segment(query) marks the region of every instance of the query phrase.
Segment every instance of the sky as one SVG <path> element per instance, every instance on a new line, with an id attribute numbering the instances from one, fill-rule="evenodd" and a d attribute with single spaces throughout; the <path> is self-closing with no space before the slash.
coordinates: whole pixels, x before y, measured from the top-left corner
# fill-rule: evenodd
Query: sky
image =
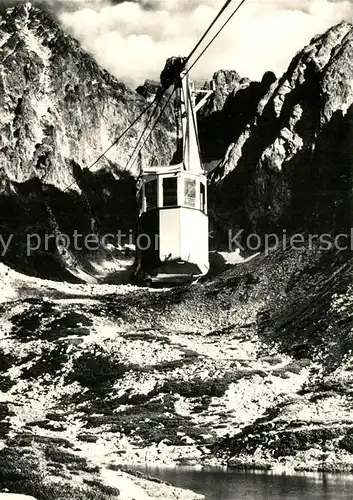
<path id="1" fill-rule="evenodd" d="M 101 65 L 121 80 L 138 84 L 149 78 L 157 80 L 167 58 L 174 55 L 188 55 L 226 0 L 136 0 L 132 1 L 112 0 L 40 0 L 54 10 L 66 30 L 73 34 Z M 221 69 L 235 69 L 242 76 L 260 80 L 265 71 L 272 70 L 278 77 L 285 71 L 296 52 L 309 42 L 312 37 L 342 20 L 353 21 L 353 0 L 247 0 L 223 32 L 193 69 L 194 79 L 210 78 L 215 71 Z M 221 20 L 229 16 L 240 0 L 234 0 Z"/>

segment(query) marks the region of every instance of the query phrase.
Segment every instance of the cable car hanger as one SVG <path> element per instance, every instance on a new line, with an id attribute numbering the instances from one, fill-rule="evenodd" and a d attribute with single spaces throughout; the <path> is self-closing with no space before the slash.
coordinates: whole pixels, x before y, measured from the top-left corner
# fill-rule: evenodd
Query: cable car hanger
<path id="1" fill-rule="evenodd" d="M 122 172 L 130 171 L 135 162 L 130 164 L 131 160 L 151 122 L 154 114 L 162 100 L 167 88 L 162 88 L 157 93 L 154 99 L 109 146 L 86 170 L 90 170 L 114 147 L 153 106 L 155 106 L 155 108 L 152 112 L 143 131 L 125 168 Z M 185 78 L 191 70 L 227 25 L 247 0 L 242 0 L 201 52 L 193 63 L 186 70 L 183 76 Z M 232 2 L 232 0 L 227 0 L 215 18 L 190 53 L 184 60 L 184 69 L 188 63 L 214 26 Z M 149 133 L 138 152 L 138 155 L 144 146 L 165 110 L 171 99 L 177 87 L 175 86 L 168 99 L 158 116 Z M 62 191 L 65 192 L 75 184 L 75 180 Z"/>
<path id="2" fill-rule="evenodd" d="M 177 87 L 175 86 L 166 103 L 155 122 L 139 150 L 135 160 L 131 165 L 130 163 L 132 158 L 137 149 L 139 144 L 148 128 L 150 121 L 148 121 L 144 130 L 141 135 L 125 169 L 129 172 L 136 161 L 139 154 L 147 142 L 154 128 L 163 114 L 173 95 Z M 187 68 L 183 78 L 185 78 L 223 30 L 232 19 L 245 2 L 247 0 L 242 0 L 220 28 L 212 38 L 210 41 L 198 56 L 191 66 Z M 207 36 L 210 31 L 230 4 L 232 0 L 227 0 L 223 7 L 189 55 L 188 57 L 184 59 L 184 69 L 190 60 Z M 159 104 L 158 102 L 157 105 L 150 118 L 151 119 Z M 207 94 L 202 100 L 203 102 L 208 98 Z M 153 104 L 157 101 L 153 101 Z"/>

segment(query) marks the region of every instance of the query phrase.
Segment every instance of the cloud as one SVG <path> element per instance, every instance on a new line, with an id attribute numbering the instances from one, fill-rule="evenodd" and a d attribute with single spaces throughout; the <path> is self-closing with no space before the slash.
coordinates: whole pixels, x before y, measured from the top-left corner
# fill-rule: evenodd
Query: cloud
<path id="1" fill-rule="evenodd" d="M 96 4 L 78 9 L 74 12 L 62 12 L 61 21 L 105 67 L 119 78 L 141 81 L 147 78 L 157 78 L 168 56 L 188 54 L 223 4 L 225 0 L 146 0 L 109 3 L 97 0 Z M 194 74 L 197 78 L 209 78 L 216 69 L 235 69 L 241 74 L 258 80 L 266 70 L 270 69 L 279 74 L 285 70 L 294 54 L 310 41 L 312 37 L 343 19 L 352 20 L 352 3 L 347 1 L 333 2 L 326 0 L 248 0 L 195 67 Z M 227 16 L 232 11 L 228 8 Z"/>
<path id="2" fill-rule="evenodd" d="M 54 11 L 66 29 L 80 40 L 85 49 L 92 53 L 101 64 L 120 79 L 138 84 L 147 78 L 158 78 L 167 57 L 174 55 L 187 55 L 191 50 L 224 3 L 224 0 L 139 0 L 135 1 L 109 0 L 42 0 Z M 235 69 L 242 75 L 258 80 L 266 70 L 272 70 L 279 75 L 285 70 L 295 53 L 308 43 L 313 36 L 342 20 L 353 21 L 353 5 L 351 1 L 307 0 L 248 0 L 193 70 L 195 78 L 209 78 L 216 69 Z M 227 17 L 239 0 L 235 0 L 223 18 Z"/>

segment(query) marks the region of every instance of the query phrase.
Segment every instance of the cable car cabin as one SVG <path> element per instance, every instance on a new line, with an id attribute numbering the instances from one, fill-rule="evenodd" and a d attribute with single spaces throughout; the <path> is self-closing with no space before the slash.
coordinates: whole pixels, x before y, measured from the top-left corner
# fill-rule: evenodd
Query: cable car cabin
<path id="1" fill-rule="evenodd" d="M 180 283 L 190 281 L 207 273 L 209 268 L 208 253 L 208 237 L 207 192 L 206 175 L 183 171 L 179 168 L 167 167 L 144 172 L 139 184 L 139 211 L 138 235 L 136 240 L 137 254 L 137 268 L 144 271 L 146 281 L 153 282 L 167 282 Z"/>
<path id="2" fill-rule="evenodd" d="M 208 246 L 207 183 L 206 176 L 201 161 L 197 130 L 196 112 L 206 101 L 212 91 L 203 90 L 197 91 L 206 95 L 196 104 L 196 90 L 189 80 L 186 58 L 170 58 L 161 76 L 162 89 L 167 89 L 173 82 L 178 93 L 177 100 L 180 105 L 180 114 L 182 125 L 182 162 L 175 165 L 142 169 L 138 187 L 139 215 L 136 241 L 137 255 L 137 275 L 144 277 L 146 281 L 154 283 L 162 282 L 181 283 L 195 279 L 207 273 L 209 269 Z"/>

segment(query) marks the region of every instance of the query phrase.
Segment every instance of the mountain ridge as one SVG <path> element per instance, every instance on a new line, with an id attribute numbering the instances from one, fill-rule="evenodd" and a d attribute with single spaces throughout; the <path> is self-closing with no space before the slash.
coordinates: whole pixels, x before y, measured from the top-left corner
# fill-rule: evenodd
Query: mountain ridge
<path id="1" fill-rule="evenodd" d="M 21 183 L 32 175 L 31 170 L 37 170 L 37 175 L 46 182 L 65 188 L 74 182 L 70 165 L 70 159 L 83 166 L 89 166 L 99 157 L 103 149 L 108 146 L 146 105 L 144 99 L 100 67 L 91 56 L 83 51 L 77 41 L 63 31 L 50 15 L 29 4 L 21 4 L 2 12 L 1 54 L 3 63 L 2 78 L 2 89 L 7 91 L 0 106 L 4 111 L 2 119 L 2 168 L 11 179 Z M 125 140 L 123 146 L 102 158 L 100 168 L 109 168 L 117 164 L 115 171 L 125 167 L 134 146 L 135 138 L 143 128 L 140 122 Z M 164 147 L 158 147 L 159 157 L 171 155 L 174 146 L 168 136 L 168 129 L 173 130 L 167 119 L 162 121 L 167 132 L 163 141 Z M 156 152 L 152 140 L 144 151 L 147 163 Z M 27 130 L 30 121 L 31 131 Z M 11 158 L 11 167 L 7 164 Z"/>
<path id="2" fill-rule="evenodd" d="M 352 121 L 353 100 L 352 85 L 352 66 L 353 28 L 351 23 L 343 22 L 314 38 L 303 50 L 298 52 L 282 77 L 271 84 L 269 91 L 260 101 L 255 114 L 237 138 L 230 144 L 222 165 L 214 175 L 213 202 L 216 208 L 216 216 L 230 227 L 242 227 L 249 233 L 280 232 L 284 228 L 296 233 L 309 228 L 312 232 L 339 231 L 349 231 L 351 216 L 351 191 L 352 173 L 350 160 L 351 152 L 348 136 Z M 326 206 L 334 202 L 336 209 L 330 212 Z"/>

